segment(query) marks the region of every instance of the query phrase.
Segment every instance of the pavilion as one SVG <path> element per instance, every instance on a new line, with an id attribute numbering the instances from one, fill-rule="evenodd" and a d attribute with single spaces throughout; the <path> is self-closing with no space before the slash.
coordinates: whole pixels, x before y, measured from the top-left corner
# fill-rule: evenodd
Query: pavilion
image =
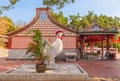
<path id="1" fill-rule="evenodd" d="M 101 49 L 101 53 L 103 57 L 104 48 L 103 50 L 104 46 L 103 48 L 104 41 L 106 44 L 106 52 L 108 52 L 109 54 L 110 49 L 109 51 L 110 47 L 110 41 L 115 35 L 116 34 L 119 32 L 115 29 L 117 28 L 114 28 L 110 30 L 108 30 L 104 28 L 97 24 L 94 24 L 88 28 L 80 30 L 79 33 L 79 43 L 80 47 L 79 45 L 80 52 L 80 56 L 83 57 L 84 57 L 84 53 L 86 50 L 86 44 L 89 43 L 90 43 L 90 50 L 88 51 L 93 52 L 94 52 L 94 43 L 99 42 L 100 42 L 102 46 Z"/>

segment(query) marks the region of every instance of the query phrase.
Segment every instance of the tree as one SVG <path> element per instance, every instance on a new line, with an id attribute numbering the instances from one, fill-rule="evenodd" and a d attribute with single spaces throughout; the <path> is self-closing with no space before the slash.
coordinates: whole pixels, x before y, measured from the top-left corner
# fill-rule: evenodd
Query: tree
<path id="1" fill-rule="evenodd" d="M 85 28 L 90 26 L 91 24 L 96 23 L 97 23 L 101 26 L 109 30 L 112 29 L 113 25 L 114 26 L 120 27 L 120 18 L 118 17 L 114 17 L 103 15 L 102 14 L 98 16 L 99 15 L 94 14 L 93 11 L 88 11 L 88 14 L 84 16 L 83 15 L 80 19 L 77 15 L 70 15 L 70 24 L 69 24 L 72 28 L 77 29 L 79 29 L 79 27 Z M 50 8 L 54 7 L 53 6 L 57 8 L 58 9 L 60 9 L 64 7 L 66 3 L 67 4 L 74 3 L 75 0 L 43 0 L 43 4 Z M 62 19 L 60 18 L 61 20 L 57 22 L 60 22 Z"/>
<path id="2" fill-rule="evenodd" d="M 68 16 L 70 17 L 70 22 L 69 26 L 73 28 L 73 29 L 77 29 L 78 30 L 80 26 L 80 22 L 81 16 L 80 17 L 79 13 L 75 16 L 76 15 L 72 15 Z"/>
<path id="3" fill-rule="evenodd" d="M 2 11 L 8 10 L 12 8 L 13 8 L 13 7 L 16 3 L 20 1 L 21 0 L 8 0 L 9 2 L 9 4 L 7 5 L 0 5 L 0 15 L 4 12 Z"/>
<path id="4" fill-rule="evenodd" d="M 87 28 L 90 24 L 87 18 L 86 17 L 82 17 L 82 20 L 80 20 L 80 26 L 83 28 Z"/>
<path id="5" fill-rule="evenodd" d="M 0 35 L 2 35 L 15 30 L 16 29 L 12 20 L 9 18 L 5 16 L 6 17 L 0 17 Z"/>
<path id="6" fill-rule="evenodd" d="M 51 12 L 52 18 L 59 23 L 65 26 L 69 25 L 68 24 L 68 18 L 64 17 L 63 12 L 59 12 L 58 14 L 53 12 Z"/>
<path id="7" fill-rule="evenodd" d="M 80 26 L 83 28 L 89 27 L 90 25 L 94 23 L 98 23 L 98 24 L 106 29 L 111 30 L 113 26 L 114 27 L 120 27 L 120 18 L 118 17 L 113 17 L 105 15 L 100 14 L 102 15 L 98 15 L 94 13 L 92 12 L 94 11 L 88 11 L 88 14 L 84 16 L 80 17 L 82 18 L 78 20 L 80 20 Z"/>
<path id="8" fill-rule="evenodd" d="M 76 0 L 43 0 L 43 4 L 50 8 L 53 8 L 51 7 L 56 6 L 57 9 L 59 9 L 63 8 L 65 4 L 75 3 L 73 2 Z"/>
<path id="9" fill-rule="evenodd" d="M 32 41 L 29 45 L 27 49 L 26 55 L 27 54 L 31 53 L 30 57 L 34 57 L 33 60 L 35 60 L 37 62 L 36 65 L 36 71 L 39 72 L 45 72 L 47 68 L 45 62 L 45 60 L 49 62 L 47 63 L 49 63 L 50 56 L 49 55 L 45 53 L 46 45 L 50 44 L 49 43 L 43 39 L 43 37 L 42 33 L 38 30 L 33 30 L 33 33 L 36 35 L 32 36 Z"/>
<path id="10" fill-rule="evenodd" d="M 120 27 L 120 18 L 118 17 L 114 17 L 103 15 L 101 14 L 98 18 L 98 24 L 99 24 L 103 27 L 109 30 L 113 29 L 111 28 L 114 27 Z"/>
<path id="11" fill-rule="evenodd" d="M 80 21 L 80 25 L 84 28 L 89 27 L 91 24 L 96 23 L 97 23 L 98 18 L 96 14 L 93 13 L 93 11 L 88 11 L 88 14 L 82 17 L 82 19 Z"/>
<path id="12" fill-rule="evenodd" d="M 88 15 L 84 17 L 86 17 L 88 19 L 89 23 L 92 23 L 98 21 L 94 19 L 97 17 L 96 14 L 93 13 L 93 11 L 88 11 Z"/>

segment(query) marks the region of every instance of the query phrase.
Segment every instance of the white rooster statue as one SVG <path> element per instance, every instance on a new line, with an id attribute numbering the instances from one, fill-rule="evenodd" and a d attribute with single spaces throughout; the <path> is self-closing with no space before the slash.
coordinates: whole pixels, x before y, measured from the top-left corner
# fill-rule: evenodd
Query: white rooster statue
<path id="1" fill-rule="evenodd" d="M 50 56 L 50 65 L 54 65 L 55 63 L 55 57 L 61 53 L 63 49 L 62 37 L 63 33 L 62 31 L 58 31 L 54 34 L 56 34 L 56 38 L 54 42 L 53 43 L 52 45 L 49 41 L 45 40 L 49 43 L 50 47 L 45 49 L 46 54 L 49 54 Z M 48 46 L 47 45 L 47 47 L 48 47 Z"/>

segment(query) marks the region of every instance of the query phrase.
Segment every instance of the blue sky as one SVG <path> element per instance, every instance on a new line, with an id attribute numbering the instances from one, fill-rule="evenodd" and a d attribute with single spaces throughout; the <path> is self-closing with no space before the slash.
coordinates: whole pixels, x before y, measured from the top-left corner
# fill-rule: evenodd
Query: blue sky
<path id="1" fill-rule="evenodd" d="M 114 16 L 112 17 L 116 16 L 120 17 L 120 0 L 75 0 L 75 3 L 69 5 L 65 5 L 65 7 L 60 11 L 63 11 L 64 15 L 64 16 L 68 17 L 70 15 L 77 15 L 75 14 L 80 13 L 81 16 L 82 14 L 82 16 L 87 14 L 89 12 L 87 11 L 92 11 L 97 14 L 99 15 L 102 14 L 110 16 Z M 15 8 L 8 11 L 5 11 L 2 15 L 2 16 L 6 16 L 10 17 L 14 22 L 20 21 L 18 20 L 24 21 L 28 23 L 33 19 L 36 13 L 36 11 L 35 11 L 37 7 L 46 7 L 42 4 L 42 0 L 21 0 L 21 2 L 19 2 L 13 7 Z M 0 5 L 4 4 L 8 4 L 7 3 L 8 0 L 0 0 L 1 4 L 0 2 Z M 54 11 L 57 12 L 56 8 Z"/>

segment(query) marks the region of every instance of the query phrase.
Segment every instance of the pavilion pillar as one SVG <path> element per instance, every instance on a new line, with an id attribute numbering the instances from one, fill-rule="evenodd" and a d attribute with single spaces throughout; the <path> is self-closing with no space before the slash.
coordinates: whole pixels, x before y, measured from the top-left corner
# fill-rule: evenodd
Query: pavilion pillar
<path id="1" fill-rule="evenodd" d="M 83 36 L 83 54 L 85 50 L 85 38 Z"/>
<path id="2" fill-rule="evenodd" d="M 109 35 L 107 35 L 106 38 L 106 51 L 105 55 L 108 59 L 109 57 Z"/>
<path id="3" fill-rule="evenodd" d="M 104 52 L 103 47 L 104 49 L 103 42 L 103 38 L 101 44 L 102 42 L 102 58 L 103 56 L 103 50 Z"/>
<path id="4" fill-rule="evenodd" d="M 94 45 L 92 41 L 90 44 L 90 49 L 93 53 L 94 51 Z"/>
<path id="5" fill-rule="evenodd" d="M 94 43 L 92 41 L 92 47 L 93 45 L 92 50 L 94 53 Z"/>
<path id="6" fill-rule="evenodd" d="M 86 43 L 84 42 L 84 49 L 85 51 L 87 50 Z M 85 41 L 85 40 L 84 40 Z"/>
<path id="7" fill-rule="evenodd" d="M 106 52 L 109 52 L 109 35 L 107 35 L 106 38 Z"/>
<path id="8" fill-rule="evenodd" d="M 84 50 L 84 36 L 80 36 L 80 58 L 83 58 Z"/>

